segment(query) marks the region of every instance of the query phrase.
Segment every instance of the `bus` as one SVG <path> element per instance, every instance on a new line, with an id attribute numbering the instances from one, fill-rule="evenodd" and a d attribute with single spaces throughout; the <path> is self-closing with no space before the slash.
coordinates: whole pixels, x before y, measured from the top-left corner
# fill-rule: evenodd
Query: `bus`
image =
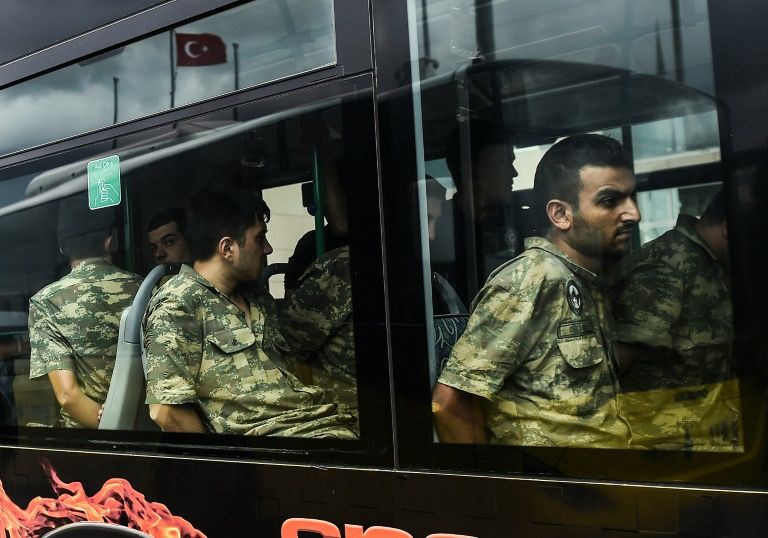
<path id="1" fill-rule="evenodd" d="M 765 536 L 768 529 L 767 362 L 762 338 L 768 294 L 762 276 L 768 158 L 766 68 L 759 52 L 768 49 L 768 6 L 756 1 L 512 0 L 146 0 L 121 4 L 72 0 L 65 5 L 17 3 L 5 9 L 0 52 L 0 520 L 6 536 L 256 536 L 290 538 L 477 538 L 555 536 Z M 670 383 L 632 379 L 643 359 L 625 369 L 613 352 L 602 363 L 610 366 L 621 413 L 635 412 L 633 441 L 614 447 L 585 443 L 565 427 L 554 442 L 449 442 L 434 419 L 432 395 L 468 326 L 488 278 L 524 253 L 526 240 L 542 233 L 534 179 L 543 156 L 562 139 L 587 133 L 620 141 L 630 161 L 639 221 L 633 228 L 629 253 L 598 276 L 612 300 L 618 271 L 687 220 L 701 219 L 716 196 L 723 200 L 727 248 L 714 256 L 725 293 L 695 314 L 711 321 L 712 330 L 684 342 L 683 360 L 658 331 L 644 349 L 664 348 Z M 271 208 L 267 236 L 272 248 L 254 290 L 283 313 L 320 259 L 342 250 L 349 256 L 341 288 L 326 289 L 324 299 L 348 298 L 338 324 L 311 349 L 275 351 L 272 358 L 296 391 L 323 390 L 330 406 L 355 418 L 354 439 L 225 433 L 208 423 L 208 434 L 164 431 L 149 417 L 144 334 L 147 306 L 181 267 L 164 254 L 185 231 L 183 216 L 157 224 L 158 215 L 188 210 L 196 192 L 215 183 L 255 193 Z M 73 420 L 50 375 L 67 367 L 41 368 L 42 344 L 68 350 L 74 364 L 89 364 L 59 331 L 31 332 L 30 301 L 78 266 L 62 244 L 62 221 L 73 222 L 73 202 L 87 215 L 110 215 L 107 263 L 136 277 L 136 289 L 106 329 L 73 316 L 73 332 L 84 338 L 101 328 L 111 334 L 106 345 L 89 347 L 106 365 L 105 386 L 89 396 L 102 410 L 91 427 Z M 346 401 L 324 357 L 343 349 L 349 359 Z M 640 432 L 668 416 L 681 435 L 642 444 Z M 685 415 L 685 405 L 729 409 L 728 419 Z M 714 362 L 696 361 L 696 349 L 710 344 L 722 350 Z M 173 222 L 175 240 L 153 239 L 153 230 Z M 655 288 L 642 302 L 660 305 L 669 290 Z M 279 330 L 291 335 L 291 325 L 278 315 Z M 577 286 L 571 309 L 581 311 Z"/>

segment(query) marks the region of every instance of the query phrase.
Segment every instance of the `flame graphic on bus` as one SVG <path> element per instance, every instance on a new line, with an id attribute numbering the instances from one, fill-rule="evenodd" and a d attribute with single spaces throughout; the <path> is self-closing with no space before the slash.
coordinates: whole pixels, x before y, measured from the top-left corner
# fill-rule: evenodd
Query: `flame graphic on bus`
<path id="1" fill-rule="evenodd" d="M 0 530 L 5 530 L 7 538 L 37 538 L 58 527 L 70 523 L 87 521 L 120 524 L 143 532 L 155 538 L 206 538 L 204 534 L 197 530 L 183 518 L 173 515 L 164 504 L 147 501 L 143 494 L 135 490 L 127 480 L 120 478 L 110 478 L 94 496 L 87 496 L 81 482 L 64 483 L 47 460 L 43 459 L 42 465 L 57 498 L 47 498 L 37 497 L 31 500 L 26 509 L 20 508 L 9 498 L 0 481 Z"/>

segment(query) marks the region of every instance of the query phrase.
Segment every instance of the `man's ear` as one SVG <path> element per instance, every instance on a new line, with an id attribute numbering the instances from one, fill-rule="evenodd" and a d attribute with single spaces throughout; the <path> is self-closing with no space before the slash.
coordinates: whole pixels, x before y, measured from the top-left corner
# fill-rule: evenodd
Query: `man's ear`
<path id="1" fill-rule="evenodd" d="M 552 199 L 547 203 L 546 210 L 547 215 L 552 226 L 559 230 L 564 232 L 569 230 L 571 228 L 573 220 L 573 213 L 571 204 L 558 199 Z"/>
<path id="2" fill-rule="evenodd" d="M 225 259 L 231 261 L 238 246 L 236 242 L 230 236 L 226 236 L 221 238 L 217 246 L 217 251 L 220 256 Z"/>

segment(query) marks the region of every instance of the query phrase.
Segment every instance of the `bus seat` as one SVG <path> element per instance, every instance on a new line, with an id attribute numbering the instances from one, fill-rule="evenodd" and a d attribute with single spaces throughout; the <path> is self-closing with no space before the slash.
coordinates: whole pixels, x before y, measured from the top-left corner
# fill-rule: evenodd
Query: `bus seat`
<path id="1" fill-rule="evenodd" d="M 45 534 L 46 537 L 59 538 L 151 538 L 149 535 L 137 530 L 111 523 L 87 522 L 76 522 L 64 525 Z"/>
<path id="2" fill-rule="evenodd" d="M 440 274 L 432 272 L 432 283 L 433 293 L 440 299 L 447 309 L 447 313 L 433 315 L 434 332 L 435 372 L 438 377 L 449 356 L 453 347 L 463 333 L 466 328 L 469 316 L 467 309 L 456 292 L 447 280 Z"/>
<path id="3" fill-rule="evenodd" d="M 143 281 L 130 307 L 124 311 L 121 318 L 115 364 L 108 393 L 98 429 L 111 430 L 158 429 L 149 418 L 148 407 L 144 404 L 145 382 L 144 372 L 145 368 L 142 346 L 141 329 L 144 314 L 158 282 L 164 277 L 178 272 L 181 264 L 169 264 L 156 266 Z"/>

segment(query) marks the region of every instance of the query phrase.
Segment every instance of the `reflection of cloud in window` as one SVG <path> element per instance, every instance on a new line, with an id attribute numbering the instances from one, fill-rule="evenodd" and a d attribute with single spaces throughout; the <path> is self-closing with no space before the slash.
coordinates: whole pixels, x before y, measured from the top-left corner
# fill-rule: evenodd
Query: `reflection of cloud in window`
<path id="1" fill-rule="evenodd" d="M 171 74 L 168 33 L 162 33 L 128 45 L 114 54 L 73 65 L 0 91 L 0 105 L 3 111 L 3 120 L 0 124 L 0 154 L 21 149 L 110 125 L 114 118 L 114 78 L 117 77 L 118 122 L 140 117 L 168 109 L 170 105 Z M 175 106 L 182 105 L 234 90 L 234 63 L 232 57 L 232 42 L 240 45 L 240 88 L 290 75 L 333 62 L 335 58 L 333 35 L 333 6 L 330 0 L 307 3 L 290 0 L 287 4 L 289 17 L 273 2 L 256 2 L 177 28 L 178 32 L 211 33 L 221 36 L 227 47 L 228 63 L 201 67 L 175 68 L 176 83 Z"/>

